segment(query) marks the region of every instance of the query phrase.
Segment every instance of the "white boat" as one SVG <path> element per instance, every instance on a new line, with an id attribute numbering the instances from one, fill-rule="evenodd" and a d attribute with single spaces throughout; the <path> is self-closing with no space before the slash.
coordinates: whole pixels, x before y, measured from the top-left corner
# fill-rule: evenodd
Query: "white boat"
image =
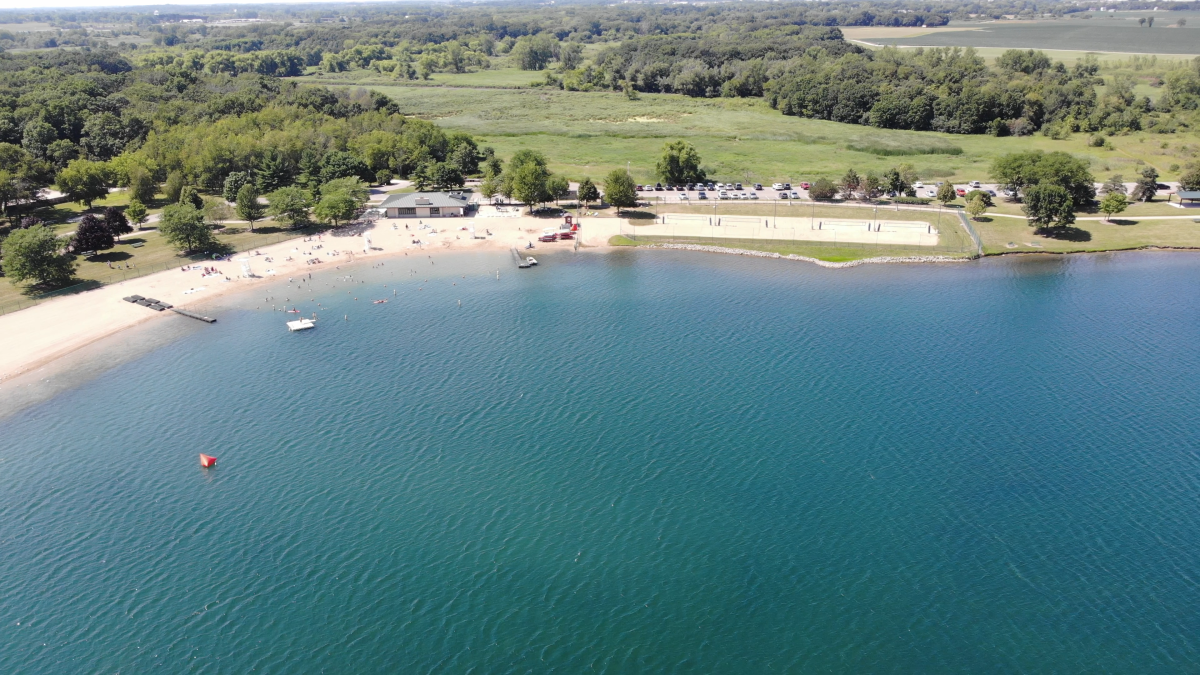
<path id="1" fill-rule="evenodd" d="M 314 328 L 317 322 L 313 319 L 302 318 L 297 320 L 287 322 L 286 324 L 289 331 L 296 331 Z"/>
<path id="2" fill-rule="evenodd" d="M 526 262 L 531 266 L 535 266 L 539 263 L 537 261 L 534 257 L 530 256 L 526 258 Z"/>

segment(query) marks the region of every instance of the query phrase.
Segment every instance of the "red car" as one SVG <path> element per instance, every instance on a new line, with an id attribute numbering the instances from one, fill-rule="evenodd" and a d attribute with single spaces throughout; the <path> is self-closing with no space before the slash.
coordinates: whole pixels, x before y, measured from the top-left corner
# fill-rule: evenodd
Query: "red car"
<path id="1" fill-rule="evenodd" d="M 544 242 L 553 242 L 557 240 L 557 235 L 553 234 L 547 234 L 539 237 L 539 241 Z"/>
<path id="2" fill-rule="evenodd" d="M 810 183 L 806 182 L 801 182 L 800 185 L 801 188 L 807 190 L 810 188 Z"/>
<path id="3" fill-rule="evenodd" d="M 955 193 L 960 197 L 965 197 L 966 193 L 966 190 L 962 188 L 956 188 Z"/>

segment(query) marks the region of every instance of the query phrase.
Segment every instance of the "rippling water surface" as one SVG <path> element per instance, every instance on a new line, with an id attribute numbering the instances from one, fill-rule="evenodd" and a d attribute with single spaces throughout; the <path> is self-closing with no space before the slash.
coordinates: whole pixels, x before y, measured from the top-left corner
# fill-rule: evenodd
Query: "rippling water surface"
<path id="1" fill-rule="evenodd" d="M 320 279 L 311 297 L 331 307 L 317 330 L 289 335 L 258 296 L 219 310 L 221 319 L 0 423 L 0 672 L 425 673 L 1197 672 L 1200 668 L 1200 320 L 1200 257 L 1148 254 L 829 270 L 788 262 L 657 251 L 606 254 L 547 256 L 540 268 L 518 273 L 504 257 L 465 256 L 422 267 L 415 257 L 356 272 L 366 285 Z M 216 470 L 199 469 L 201 451 L 220 456 Z"/>

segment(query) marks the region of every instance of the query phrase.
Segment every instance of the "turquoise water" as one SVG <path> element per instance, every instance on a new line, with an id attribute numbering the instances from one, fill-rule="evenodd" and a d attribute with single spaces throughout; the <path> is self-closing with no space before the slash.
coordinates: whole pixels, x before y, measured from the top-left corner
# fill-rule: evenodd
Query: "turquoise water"
<path id="1" fill-rule="evenodd" d="M 1200 671 L 1200 424 L 1197 419 L 1200 366 L 1200 257 L 1183 254 L 1137 254 L 828 270 L 791 262 L 659 251 L 545 256 L 542 267 L 518 273 L 504 257 L 464 256 L 425 266 L 413 258 L 357 271 L 357 287 L 324 276 L 306 296 L 331 307 L 317 330 L 289 335 L 257 296 L 232 302 L 208 325 L 0 423 L 0 672 L 420 673 L 1095 672 L 1184 673 Z M 215 471 L 198 468 L 201 451 L 221 458 Z"/>

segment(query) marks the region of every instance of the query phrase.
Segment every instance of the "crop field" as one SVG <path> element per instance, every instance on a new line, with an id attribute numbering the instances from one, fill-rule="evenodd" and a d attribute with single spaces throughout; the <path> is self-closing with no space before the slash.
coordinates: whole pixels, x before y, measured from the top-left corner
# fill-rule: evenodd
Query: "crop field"
<path id="1" fill-rule="evenodd" d="M 1193 55 L 1200 54 L 1200 12 L 1155 12 L 1147 11 L 1097 15 L 1090 19 L 1067 19 L 1036 21 L 978 23 L 974 22 L 953 24 L 962 30 L 943 30 L 904 37 L 885 37 L 859 38 L 878 45 L 917 46 L 960 46 L 1000 50 L 1013 48 L 1127 53 Z M 1139 26 L 1137 18 L 1155 16 L 1154 28 Z M 1174 26 L 1177 19 L 1186 19 L 1188 25 L 1181 27 Z"/>
<path id="2" fill-rule="evenodd" d="M 1055 141 L 1043 136 L 1003 138 L 889 130 L 784 116 L 757 99 L 704 99 L 673 95 L 645 94 L 633 101 L 616 92 L 572 92 L 546 88 L 513 89 L 453 86 L 374 85 L 369 73 L 357 70 L 358 80 L 340 86 L 369 86 L 393 98 L 405 114 L 432 120 L 448 129 L 467 131 L 505 157 L 520 149 L 538 150 L 548 157 L 551 169 L 575 180 L 588 176 L 598 180 L 611 169 L 628 167 L 638 182 L 651 181 L 661 145 L 681 137 L 696 145 L 713 180 L 731 179 L 746 182 L 798 181 L 820 177 L 839 178 L 848 169 L 882 171 L 904 161 L 913 164 L 922 179 L 984 180 L 995 156 L 1030 149 L 1063 150 L 1089 159 L 1094 174 L 1103 178 L 1115 173 L 1135 177 L 1143 162 L 1157 167 L 1164 180 L 1172 180 L 1171 165 L 1184 165 L 1200 143 L 1195 137 L 1136 134 L 1112 138 L 1113 150 L 1088 147 L 1086 134 Z"/>

